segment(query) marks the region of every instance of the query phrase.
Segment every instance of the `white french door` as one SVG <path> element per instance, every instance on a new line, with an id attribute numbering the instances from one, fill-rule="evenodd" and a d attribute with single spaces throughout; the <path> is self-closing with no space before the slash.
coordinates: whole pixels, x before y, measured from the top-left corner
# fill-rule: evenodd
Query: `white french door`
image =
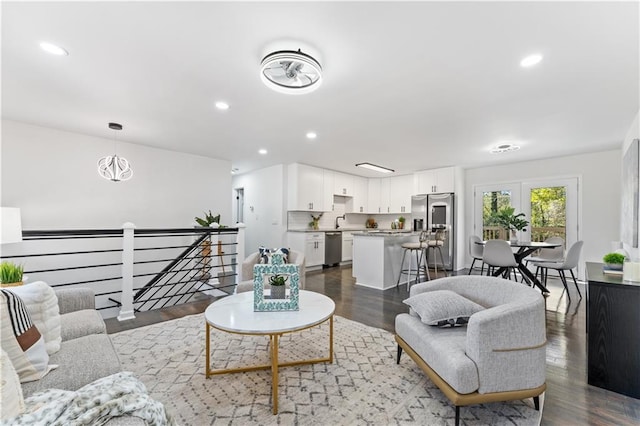
<path id="1" fill-rule="evenodd" d="M 511 206 L 515 208 L 516 212 L 520 212 L 521 192 L 521 183 L 504 183 L 500 184 L 479 185 L 474 187 L 474 235 L 478 235 L 482 240 L 497 239 L 510 239 L 504 230 L 499 227 L 492 224 L 490 219 L 492 212 L 496 212 L 505 207 Z"/>

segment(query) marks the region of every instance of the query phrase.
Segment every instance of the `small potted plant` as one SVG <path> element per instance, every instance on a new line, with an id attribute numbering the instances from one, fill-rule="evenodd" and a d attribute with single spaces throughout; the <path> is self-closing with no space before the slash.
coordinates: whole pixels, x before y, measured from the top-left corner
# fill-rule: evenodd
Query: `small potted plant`
<path id="1" fill-rule="evenodd" d="M 271 287 L 271 299 L 286 299 L 286 289 L 285 285 L 288 278 L 283 275 L 275 274 L 269 278 L 269 283 Z"/>
<path id="2" fill-rule="evenodd" d="M 312 221 L 308 223 L 310 224 L 309 225 L 312 229 L 317 230 L 319 229 L 319 221 L 323 214 L 324 213 L 319 213 L 318 216 L 314 216 L 313 214 L 309 215 L 312 217 Z"/>
<path id="3" fill-rule="evenodd" d="M 17 265 L 9 261 L 5 261 L 0 264 L 0 287 L 10 287 L 19 286 L 23 284 L 23 265 Z"/>
<path id="4" fill-rule="evenodd" d="M 216 224 L 214 228 L 220 227 L 220 215 L 219 213 L 216 217 L 212 215 L 211 211 L 210 209 L 208 213 L 205 212 L 204 218 L 196 217 L 194 218 L 196 222 L 199 226 L 204 227 L 213 227 L 210 225 Z"/>
<path id="5" fill-rule="evenodd" d="M 525 217 L 524 213 L 514 214 L 516 208 L 510 207 L 504 207 L 493 216 L 493 222 L 499 226 L 510 232 L 510 242 L 517 242 L 517 238 L 516 231 L 524 231 L 529 222 L 523 217 Z"/>
<path id="6" fill-rule="evenodd" d="M 604 256 L 603 260 L 608 268 L 614 270 L 622 270 L 625 259 L 625 256 L 622 254 L 613 252 L 615 253 L 609 253 Z"/>
<path id="7" fill-rule="evenodd" d="M 405 219 L 406 221 L 405 217 L 401 216 L 398 219 L 399 229 L 404 229 Z"/>

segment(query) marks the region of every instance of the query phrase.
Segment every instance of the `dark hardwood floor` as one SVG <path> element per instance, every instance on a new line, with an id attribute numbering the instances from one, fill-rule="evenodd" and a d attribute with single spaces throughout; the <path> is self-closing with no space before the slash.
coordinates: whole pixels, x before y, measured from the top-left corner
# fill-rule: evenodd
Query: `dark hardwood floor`
<path id="1" fill-rule="evenodd" d="M 546 299 L 547 335 L 547 390 L 544 404 L 543 425 L 640 425 L 640 400 L 632 398 L 587 385 L 586 366 L 585 299 L 580 300 L 574 287 L 571 291 L 571 303 L 563 293 L 560 281 L 549 277 L 550 296 Z M 408 311 L 408 307 L 401 302 L 408 297 L 406 285 L 383 291 L 356 286 L 349 267 L 335 267 L 319 271 L 309 272 L 306 276 L 306 289 L 322 293 L 332 298 L 336 305 L 336 315 L 393 332 L 395 316 L 399 313 Z M 120 323 L 115 319 L 107 320 L 107 331 L 111 333 L 169 320 L 187 315 L 202 313 L 215 298 L 202 295 L 199 300 L 184 305 L 138 314 L 136 319 Z M 630 350 L 640 350 L 637 342 L 629 342 Z M 585 286 L 581 285 L 581 290 L 584 298 Z M 640 380 L 632 377 L 628 380 Z"/>

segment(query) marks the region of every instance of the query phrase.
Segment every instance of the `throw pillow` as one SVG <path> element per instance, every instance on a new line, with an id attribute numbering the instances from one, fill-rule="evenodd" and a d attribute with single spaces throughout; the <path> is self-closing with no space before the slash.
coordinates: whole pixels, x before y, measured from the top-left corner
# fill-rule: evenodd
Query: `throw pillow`
<path id="1" fill-rule="evenodd" d="M 259 264 L 267 264 L 271 263 L 271 256 L 274 254 L 282 254 L 284 263 L 288 263 L 289 259 L 289 248 L 276 248 L 270 249 L 260 245 L 259 250 Z"/>
<path id="2" fill-rule="evenodd" d="M 17 416 L 23 412 L 25 407 L 21 385 L 17 374 L 7 353 L 1 349 L 0 364 L 1 375 L 0 384 L 0 419 L 5 420 Z"/>
<path id="3" fill-rule="evenodd" d="M 55 291 L 43 281 L 39 281 L 17 287 L 14 287 L 8 290 L 19 296 L 25 304 L 33 322 L 43 337 L 45 342 L 47 353 L 50 355 L 60 350 L 61 344 L 61 322 L 58 301 Z"/>
<path id="4" fill-rule="evenodd" d="M 437 290 L 419 294 L 402 301 L 411 307 L 420 317 L 422 322 L 428 325 L 439 326 L 462 326 L 467 324 L 470 316 L 477 312 L 484 310 L 485 308 L 478 304 L 450 290 Z"/>
<path id="5" fill-rule="evenodd" d="M 7 353 L 22 383 L 40 379 L 53 368 L 48 365 L 49 357 L 46 351 L 45 342 L 37 328 L 33 323 L 25 306 L 20 297 L 7 290 L 0 290 L 0 320 L 1 346 Z"/>

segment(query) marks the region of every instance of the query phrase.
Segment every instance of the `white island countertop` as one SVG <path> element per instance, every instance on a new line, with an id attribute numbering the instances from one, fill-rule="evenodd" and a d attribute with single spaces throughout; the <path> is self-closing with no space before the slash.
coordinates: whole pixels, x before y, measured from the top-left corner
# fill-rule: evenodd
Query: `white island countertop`
<path id="1" fill-rule="evenodd" d="M 395 287 L 400 270 L 403 251 L 402 244 L 409 242 L 418 242 L 419 233 L 406 230 L 379 230 L 370 232 L 354 232 L 352 269 L 357 285 L 383 290 Z M 413 256 L 408 256 L 410 261 L 414 262 Z"/>

